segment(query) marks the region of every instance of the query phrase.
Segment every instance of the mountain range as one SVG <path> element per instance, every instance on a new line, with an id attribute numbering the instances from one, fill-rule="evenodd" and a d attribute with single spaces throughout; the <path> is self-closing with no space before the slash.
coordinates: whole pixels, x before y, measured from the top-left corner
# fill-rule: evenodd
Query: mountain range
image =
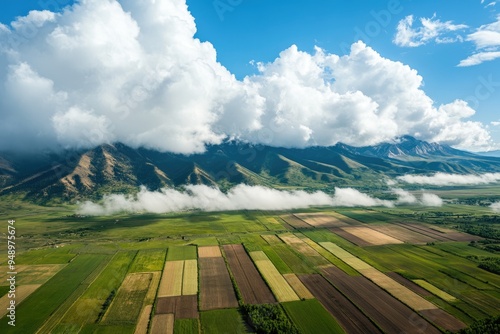
<path id="1" fill-rule="evenodd" d="M 237 142 L 226 142 L 222 144 L 209 146 L 203 154 L 184 155 L 172 153 L 165 153 L 143 148 L 133 148 L 119 143 L 102 145 L 91 149 L 66 151 L 61 153 L 42 153 L 26 155 L 5 152 L 0 154 L 0 195 L 19 194 L 26 198 L 41 201 L 73 201 L 85 198 L 100 198 L 104 194 L 121 192 L 126 193 L 135 192 L 141 184 L 152 190 L 167 187 L 177 187 L 188 184 L 202 184 L 216 186 L 224 191 L 239 183 L 279 188 L 294 188 L 331 190 L 335 187 L 353 187 L 366 190 L 383 187 L 388 179 L 407 174 L 432 174 L 438 172 L 465 174 L 500 172 L 500 158 L 478 155 L 439 144 L 422 141 L 409 136 L 403 136 L 393 142 L 364 147 L 355 147 L 339 143 L 331 147 L 281 148 Z"/>

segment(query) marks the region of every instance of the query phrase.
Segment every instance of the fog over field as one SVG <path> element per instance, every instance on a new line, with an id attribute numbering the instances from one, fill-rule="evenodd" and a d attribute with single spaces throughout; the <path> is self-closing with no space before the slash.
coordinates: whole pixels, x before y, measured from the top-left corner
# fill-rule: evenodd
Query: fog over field
<path id="1" fill-rule="evenodd" d="M 476 185 L 483 184 L 496 183 L 500 182 L 500 173 L 488 173 L 476 175 L 472 174 L 465 175 L 457 174 L 450 174 L 439 172 L 431 176 L 423 175 L 406 175 L 397 177 L 397 180 L 412 184 L 431 185 L 441 186 L 464 185 Z"/>
<path id="2" fill-rule="evenodd" d="M 368 207 L 373 206 L 383 206 L 392 207 L 397 204 L 418 204 L 426 206 L 442 206 L 442 200 L 435 194 L 423 193 L 419 198 L 402 189 L 395 189 L 391 191 L 399 197 L 397 201 L 392 201 L 375 198 L 351 188 L 335 188 L 335 195 L 329 195 L 324 192 L 319 191 L 311 193 L 299 190 L 290 191 L 273 189 L 260 186 L 252 186 L 240 184 L 225 193 L 216 188 L 203 185 L 187 185 L 184 191 L 166 188 L 156 191 L 150 191 L 142 186 L 137 195 L 112 194 L 104 196 L 101 204 L 87 201 L 79 205 L 78 213 L 88 215 L 108 215 L 120 212 L 148 212 L 155 213 L 176 212 L 190 210 L 215 211 L 238 210 L 285 210 L 325 205 L 332 206 L 343 206 L 347 207 L 360 206 Z"/>

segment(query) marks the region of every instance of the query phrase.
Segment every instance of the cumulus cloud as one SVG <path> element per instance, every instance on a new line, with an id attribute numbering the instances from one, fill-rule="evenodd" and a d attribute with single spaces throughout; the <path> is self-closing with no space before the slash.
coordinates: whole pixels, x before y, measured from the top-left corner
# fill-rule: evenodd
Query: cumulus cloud
<path id="1" fill-rule="evenodd" d="M 397 177 L 398 180 L 408 183 L 412 184 L 429 185 L 444 186 L 463 185 L 476 185 L 481 184 L 496 183 L 500 182 L 500 173 L 487 173 L 478 175 L 470 174 L 465 175 L 459 174 L 450 174 L 439 172 L 433 175 L 405 175 Z"/>
<path id="2" fill-rule="evenodd" d="M 341 57 L 318 48 L 312 53 L 301 51 L 294 45 L 283 51 L 273 62 L 258 64 L 258 73 L 239 80 L 217 61 L 217 54 L 212 44 L 195 38 L 196 26 L 184 0 L 146 1 L 82 0 L 58 14 L 47 11 L 33 11 L 8 25 L 0 24 L 0 84 L 5 88 L 0 91 L 0 149 L 39 149 L 49 147 L 91 147 L 100 143 L 119 142 L 135 147 L 142 147 L 187 154 L 204 151 L 206 145 L 219 143 L 227 138 L 284 147 L 328 146 L 341 142 L 357 146 L 375 144 L 408 134 L 424 140 L 437 141 L 460 148 L 475 150 L 486 150 L 492 143 L 488 130 L 482 123 L 466 120 L 475 113 L 464 101 L 458 100 L 437 106 L 422 90 L 422 77 L 407 65 L 385 58 L 362 42 L 353 43 L 350 54 Z M 432 19 L 428 25 L 438 32 L 444 24 L 450 30 L 458 26 Z"/>
<path id="3" fill-rule="evenodd" d="M 399 188 L 395 188 L 391 191 L 399 197 L 396 201 L 396 204 L 417 204 L 425 206 L 430 206 L 439 207 L 443 205 L 443 201 L 440 197 L 436 195 L 431 193 L 423 192 L 419 198 L 407 191 L 403 189 Z"/>
<path id="4" fill-rule="evenodd" d="M 496 21 L 492 23 L 480 26 L 476 31 L 466 36 L 466 40 L 474 43 L 476 47 L 476 53 L 461 61 L 458 66 L 464 67 L 477 65 L 487 61 L 491 61 L 500 57 L 500 15 L 498 15 Z"/>
<path id="5" fill-rule="evenodd" d="M 490 207 L 494 212 L 499 213 L 500 213 L 500 202 L 496 202 L 492 204 L 491 203 Z"/>
<path id="6" fill-rule="evenodd" d="M 373 198 L 354 189 L 348 188 L 342 189 L 336 188 L 333 197 L 319 191 L 312 193 L 297 190 L 293 191 L 284 191 L 258 186 L 242 185 L 234 186 L 228 193 L 223 193 L 218 189 L 202 185 L 187 185 L 184 191 L 167 188 L 157 191 L 149 191 L 142 186 L 137 195 L 112 194 L 104 197 L 101 204 L 88 201 L 81 204 L 78 210 L 79 214 L 92 215 L 108 215 L 120 212 L 148 212 L 157 213 L 176 212 L 190 210 L 215 211 L 246 210 L 283 210 L 321 205 L 340 206 L 392 206 L 392 202 Z"/>
<path id="7" fill-rule="evenodd" d="M 454 24 L 450 21 L 441 22 L 440 20 L 436 18 L 436 13 L 430 18 L 420 18 L 421 27 L 413 27 L 414 19 L 413 15 L 409 15 L 399 21 L 396 34 L 393 41 L 397 46 L 412 47 L 418 47 L 432 41 L 439 43 L 451 43 L 463 40 L 462 36 L 456 33 L 450 35 L 450 32 L 455 32 L 469 27 L 463 24 Z"/>

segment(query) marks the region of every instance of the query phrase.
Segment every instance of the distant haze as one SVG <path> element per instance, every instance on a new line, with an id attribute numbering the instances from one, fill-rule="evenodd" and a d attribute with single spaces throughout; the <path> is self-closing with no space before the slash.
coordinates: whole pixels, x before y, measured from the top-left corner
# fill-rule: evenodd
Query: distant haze
<path id="1" fill-rule="evenodd" d="M 387 59 L 361 41 L 353 43 L 349 54 L 341 56 L 317 48 L 312 53 L 301 51 L 294 44 L 276 55 L 276 59 L 269 63 L 254 63 L 259 73 L 238 81 L 217 59 L 217 52 L 212 44 L 195 38 L 196 24 L 184 0 L 144 1 L 129 0 L 115 1 L 83 0 L 59 13 L 33 11 L 11 23 L 0 26 L 0 149 L 35 150 L 50 147 L 69 148 L 92 147 L 103 143 L 120 142 L 132 146 L 187 154 L 204 151 L 205 145 L 218 143 L 227 138 L 284 147 L 328 146 L 341 142 L 356 146 L 377 144 L 405 134 L 466 149 L 489 150 L 493 145 L 488 128 L 480 122 L 468 120 L 476 112 L 464 100 L 456 99 L 437 104 L 423 91 L 423 79 L 416 70 L 400 62 Z M 18 38 L 26 31 L 33 32 L 27 40 Z"/>
<path id="2" fill-rule="evenodd" d="M 375 198 L 351 188 L 335 188 L 335 194 L 331 196 L 321 191 L 310 193 L 298 190 L 286 191 L 257 186 L 239 185 L 224 193 L 218 189 L 202 185 L 187 185 L 184 191 L 166 188 L 159 191 L 149 191 L 143 186 L 137 195 L 110 194 L 104 197 L 101 204 L 88 201 L 80 204 L 78 213 L 86 215 L 108 215 L 121 212 L 145 212 L 158 213 L 175 212 L 191 210 L 214 211 L 239 210 L 287 210 L 299 208 L 306 208 L 312 206 L 343 206 L 348 207 L 359 206 L 363 207 L 378 206 L 384 206 L 391 207 L 405 202 L 383 200 Z M 435 206 L 439 206 L 443 203 L 438 196 L 431 194 L 424 194 L 420 200 L 416 199 L 407 203 Z"/>

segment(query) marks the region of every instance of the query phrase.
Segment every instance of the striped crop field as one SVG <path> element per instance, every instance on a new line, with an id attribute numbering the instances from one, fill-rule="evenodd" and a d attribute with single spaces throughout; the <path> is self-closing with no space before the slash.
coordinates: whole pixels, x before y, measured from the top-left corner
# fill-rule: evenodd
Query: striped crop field
<path id="1" fill-rule="evenodd" d="M 330 242 L 323 242 L 319 244 L 331 252 L 340 259 L 358 271 L 364 276 L 372 281 L 376 284 L 407 305 L 411 308 L 417 311 L 432 309 L 436 309 L 438 307 L 396 281 L 355 256 L 336 245 Z"/>
<path id="2" fill-rule="evenodd" d="M 282 275 L 279 272 L 273 264 L 265 254 L 264 252 L 260 251 L 256 251 L 254 252 L 250 252 L 250 255 L 253 260 L 259 271 L 266 281 L 271 288 L 277 300 L 280 302 L 292 301 L 300 299 L 292 288 Z"/>
<path id="3" fill-rule="evenodd" d="M 184 269 L 184 261 L 166 261 L 165 264 L 163 274 L 159 286 L 158 297 L 179 296 L 182 294 L 183 273 Z"/>

